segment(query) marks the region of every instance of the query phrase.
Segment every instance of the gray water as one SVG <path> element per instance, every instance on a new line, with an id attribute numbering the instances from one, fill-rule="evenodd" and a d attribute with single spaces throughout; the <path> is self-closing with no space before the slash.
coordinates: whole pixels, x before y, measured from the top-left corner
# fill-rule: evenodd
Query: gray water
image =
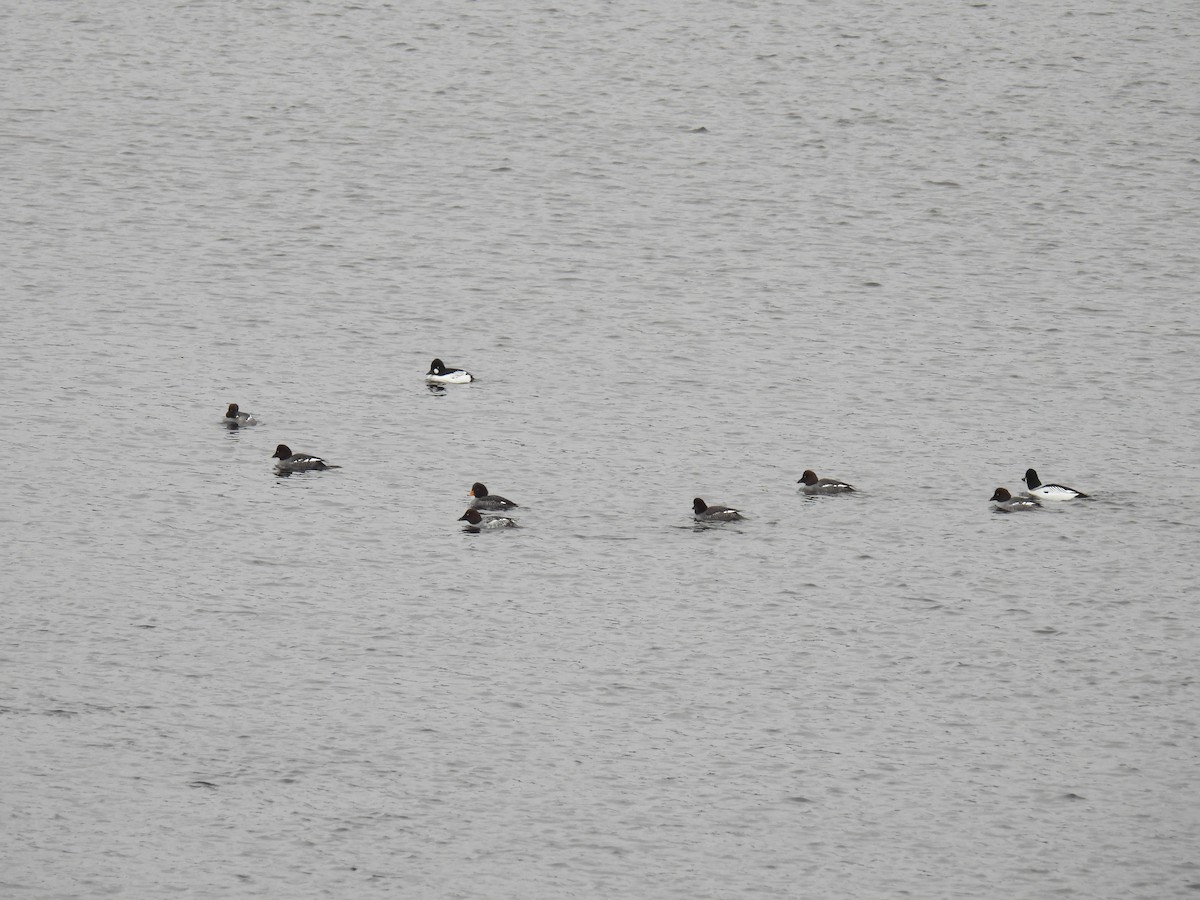
<path id="1" fill-rule="evenodd" d="M 831 898 L 1174 898 L 1200 890 L 1197 489 L 1200 10 L 1192 3 L 585 2 L 577 4 L 27 0 L 0 7 L 2 293 L 0 378 L 6 464 L 0 690 L 0 892 L 4 897 Z M 987 497 L 1031 467 L 1094 498 L 1016 516 L 993 513 Z M 458 524 L 473 480 L 520 502 L 518 530 L 469 536 Z M 335 472 L 276 478 L 269 457 L 279 441 L 343 465 Z M 856 483 L 856 495 L 802 499 L 795 486 L 803 468 Z M 474 371 L 476 383 L 434 392 L 422 380 L 434 355 Z M 742 507 L 746 522 L 697 530 L 691 497 Z M 263 420 L 237 432 L 219 424 L 229 401 Z"/>

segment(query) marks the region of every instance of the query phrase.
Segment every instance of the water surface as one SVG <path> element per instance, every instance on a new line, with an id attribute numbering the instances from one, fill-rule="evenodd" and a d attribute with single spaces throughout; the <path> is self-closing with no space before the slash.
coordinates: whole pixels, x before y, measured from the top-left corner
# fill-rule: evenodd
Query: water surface
<path id="1" fill-rule="evenodd" d="M 1197 11 L 1191 6 L 808 3 L 590 3 L 562 8 L 491 3 L 126 4 L 67 0 L 0 11 L 5 263 L 1 367 L 8 467 L 3 574 L 3 889 L 6 896 L 819 897 L 1192 897 L 1197 887 L 1196 533 L 1197 257 Z M 992 513 L 986 498 L 1031 467 L 1095 498 L 1019 516 Z M 522 503 L 514 532 L 464 536 L 458 522 L 474 480 Z M 269 456 L 280 441 L 343 465 L 335 472 L 276 479 Z M 802 499 L 794 483 L 806 467 L 857 484 L 853 496 Z M 434 355 L 475 372 L 476 383 L 436 393 L 421 380 Z M 696 529 L 691 497 L 742 507 L 744 524 Z M 218 422 L 232 401 L 263 424 L 231 433 Z"/>

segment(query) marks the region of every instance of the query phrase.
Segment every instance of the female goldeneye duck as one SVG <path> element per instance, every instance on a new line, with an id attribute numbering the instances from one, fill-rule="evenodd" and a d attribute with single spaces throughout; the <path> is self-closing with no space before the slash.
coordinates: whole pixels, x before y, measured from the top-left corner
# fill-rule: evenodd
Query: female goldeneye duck
<path id="1" fill-rule="evenodd" d="M 467 509 L 464 515 L 460 517 L 458 521 L 465 521 L 469 524 L 464 526 L 464 530 L 475 533 L 485 529 L 492 529 L 517 527 L 517 522 L 510 518 L 502 516 L 496 516 L 482 517 L 478 510 L 473 507 Z"/>
<path id="2" fill-rule="evenodd" d="M 1041 504 L 1035 499 L 1028 497 L 1013 497 L 1007 489 L 999 486 L 989 500 L 997 502 L 995 510 L 1006 512 L 1026 510 L 1040 508 Z"/>
<path id="3" fill-rule="evenodd" d="M 1031 468 L 1026 471 L 1023 481 L 1027 487 L 1027 494 L 1034 498 L 1048 500 L 1068 500 L 1088 497 L 1088 495 L 1068 487 L 1057 484 L 1042 484 L 1035 470 Z"/>
<path id="4" fill-rule="evenodd" d="M 431 382 L 461 384 L 470 382 L 474 380 L 472 375 L 463 369 L 449 368 L 439 359 L 434 359 L 425 380 Z"/>
<path id="5" fill-rule="evenodd" d="M 224 422 L 231 428 L 237 428 L 243 426 L 248 426 L 257 425 L 258 422 L 251 414 L 240 411 L 237 403 L 230 403 L 224 418 Z"/>
<path id="6" fill-rule="evenodd" d="M 489 494 L 488 489 L 481 483 L 475 482 L 467 495 L 475 499 L 471 504 L 473 508 L 489 510 L 503 510 L 518 507 L 516 503 L 501 496 Z"/>
<path id="7" fill-rule="evenodd" d="M 707 505 L 703 499 L 696 497 L 693 501 L 694 516 L 697 520 L 708 521 L 730 521 L 741 520 L 745 518 L 738 510 L 730 507 L 717 505 L 711 506 Z"/>
<path id="8" fill-rule="evenodd" d="M 820 478 L 811 470 L 805 470 L 797 483 L 805 485 L 800 489 L 807 494 L 832 494 L 856 491 L 853 486 L 843 481 L 827 478 Z"/>
<path id="9" fill-rule="evenodd" d="M 280 460 L 276 465 L 277 471 L 296 472 L 315 470 L 322 470 L 340 468 L 339 465 L 330 464 L 318 457 L 307 454 L 295 453 L 285 444 L 279 444 L 272 458 Z"/>

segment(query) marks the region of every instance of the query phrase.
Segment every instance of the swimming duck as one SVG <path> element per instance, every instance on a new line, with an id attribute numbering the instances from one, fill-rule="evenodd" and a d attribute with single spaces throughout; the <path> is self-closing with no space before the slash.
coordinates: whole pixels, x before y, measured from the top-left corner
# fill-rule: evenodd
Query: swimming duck
<path id="1" fill-rule="evenodd" d="M 738 510 L 730 507 L 717 505 L 711 506 L 707 505 L 703 499 L 698 497 L 693 500 L 694 517 L 700 521 L 730 521 L 741 520 L 745 518 Z"/>
<path id="2" fill-rule="evenodd" d="M 493 516 L 483 517 L 475 507 L 467 509 L 464 515 L 460 517 L 458 521 L 465 521 L 469 524 L 463 527 L 465 531 L 476 533 L 485 529 L 493 529 L 517 527 L 517 522 L 513 519 L 502 516 Z"/>
<path id="3" fill-rule="evenodd" d="M 1042 500 L 1068 500 L 1087 497 L 1088 495 L 1068 487 L 1057 484 L 1042 484 L 1035 470 L 1031 468 L 1026 471 L 1023 480 L 1027 487 L 1027 494 L 1031 497 Z"/>
<path id="4" fill-rule="evenodd" d="M 848 483 L 839 480 L 827 478 L 820 478 L 811 470 L 805 470 L 797 483 L 805 486 L 800 489 L 805 493 L 810 495 L 821 494 L 832 494 L 846 492 L 852 492 L 856 489 Z"/>
<path id="5" fill-rule="evenodd" d="M 434 359 L 425 379 L 430 382 L 459 384 L 468 383 L 474 380 L 470 373 L 462 369 L 448 367 L 439 359 Z"/>
<path id="6" fill-rule="evenodd" d="M 489 494 L 488 489 L 481 483 L 477 482 L 472 485 L 468 495 L 474 498 L 471 506 L 478 509 L 491 510 L 504 510 L 514 508 L 519 505 L 514 502 L 501 496 Z"/>
<path id="7" fill-rule="evenodd" d="M 989 500 L 996 502 L 996 511 L 1007 512 L 1027 510 L 1040 508 L 1041 504 L 1035 499 L 1028 497 L 1013 497 L 1007 489 L 999 486 Z"/>
<path id="8" fill-rule="evenodd" d="M 280 460 L 276 465 L 277 470 L 283 472 L 299 472 L 313 470 L 322 470 L 340 468 L 339 465 L 330 464 L 318 457 L 300 453 L 293 453 L 287 445 L 279 443 L 272 458 Z"/>
<path id="9" fill-rule="evenodd" d="M 239 407 L 237 403 L 230 403 L 224 418 L 224 423 L 231 428 L 237 428 L 243 426 L 250 426 L 257 425 L 258 422 L 251 414 L 239 411 Z"/>

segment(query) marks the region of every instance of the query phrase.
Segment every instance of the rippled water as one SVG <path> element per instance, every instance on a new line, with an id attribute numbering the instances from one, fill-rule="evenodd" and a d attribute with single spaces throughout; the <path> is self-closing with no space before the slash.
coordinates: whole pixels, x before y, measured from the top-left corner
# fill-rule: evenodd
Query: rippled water
<path id="1" fill-rule="evenodd" d="M 1197 893 L 1196 481 L 1198 20 L 1194 5 L 773 3 L 586 3 L 561 7 L 476 3 L 130 4 L 66 0 L 0 9 L 0 96 L 4 97 L 2 377 L 7 459 L 0 739 L 4 896 L 521 897 L 1188 897 Z M 1032 467 L 1095 498 L 1017 516 L 992 513 L 986 498 Z M 457 521 L 475 479 L 522 504 L 514 532 L 464 535 Z M 343 465 L 337 472 L 275 478 L 269 456 L 279 441 Z M 852 496 L 802 499 L 794 484 L 805 467 L 856 483 Z M 693 496 L 742 507 L 746 522 L 698 530 L 689 513 Z M 474 371 L 475 384 L 432 392 L 421 379 L 434 355 Z M 231 433 L 219 421 L 234 400 L 263 424 Z"/>

